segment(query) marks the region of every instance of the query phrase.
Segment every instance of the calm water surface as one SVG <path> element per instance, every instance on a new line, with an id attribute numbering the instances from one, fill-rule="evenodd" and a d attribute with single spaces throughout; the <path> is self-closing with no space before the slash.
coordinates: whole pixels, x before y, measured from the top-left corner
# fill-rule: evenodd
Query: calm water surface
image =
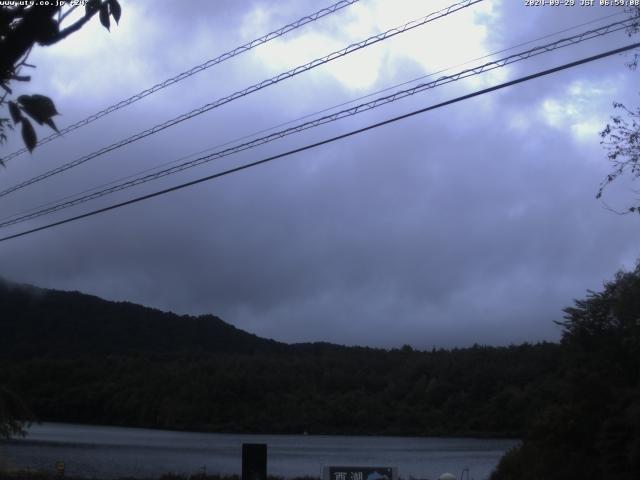
<path id="1" fill-rule="evenodd" d="M 486 479 L 505 451 L 518 442 L 513 440 L 447 438 L 372 437 L 296 435 L 266 435 L 210 434 L 127 428 L 45 423 L 31 427 L 26 438 L 0 444 L 0 462 L 16 468 L 53 469 L 56 461 L 65 461 L 67 475 L 85 476 L 91 478 L 113 478 L 127 476 L 142 478 L 150 478 L 169 472 L 189 474 L 201 471 L 205 465 L 208 473 L 234 474 L 241 471 L 241 443 L 266 443 L 268 447 L 268 474 L 285 477 L 302 476 L 319 476 L 322 465 L 367 465 L 396 466 L 400 477 L 408 478 L 435 479 L 443 472 L 450 472 L 459 477 L 464 468 L 470 468 L 470 478 Z"/>

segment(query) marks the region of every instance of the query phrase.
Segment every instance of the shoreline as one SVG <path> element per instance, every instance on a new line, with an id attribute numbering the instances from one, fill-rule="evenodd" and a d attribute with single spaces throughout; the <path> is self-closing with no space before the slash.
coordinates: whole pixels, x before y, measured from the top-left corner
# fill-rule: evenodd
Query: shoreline
<path id="1" fill-rule="evenodd" d="M 60 475 L 56 472 L 30 469 L 8 470 L 4 470 L 0 469 L 0 480 L 106 480 L 241 480 L 241 476 L 237 474 L 230 475 L 212 474 L 197 472 L 187 475 L 177 474 L 169 472 L 156 477 L 134 477 L 130 476 L 118 477 L 97 477 L 75 476 Z M 266 480 L 320 480 L 320 477 L 307 476 L 299 477 L 285 477 L 268 475 Z"/>
<path id="2" fill-rule="evenodd" d="M 329 437 L 372 437 L 418 439 L 455 439 L 484 440 L 491 439 L 520 441 L 523 437 L 515 433 L 497 432 L 474 432 L 438 433 L 423 435 L 417 435 L 397 433 L 389 434 L 373 432 L 343 432 L 339 433 L 331 432 L 274 432 L 236 431 L 213 431 L 202 429 L 157 428 L 146 426 L 111 424 L 101 424 L 76 422 L 41 420 L 43 421 L 33 421 L 30 426 L 26 428 L 27 435 L 14 437 L 9 442 L 28 440 L 28 431 L 32 426 L 41 427 L 48 425 L 60 425 L 90 427 L 94 428 L 144 430 L 156 433 L 161 432 L 188 434 L 194 434 L 252 436 L 279 436 L 283 437 L 290 436 Z"/>

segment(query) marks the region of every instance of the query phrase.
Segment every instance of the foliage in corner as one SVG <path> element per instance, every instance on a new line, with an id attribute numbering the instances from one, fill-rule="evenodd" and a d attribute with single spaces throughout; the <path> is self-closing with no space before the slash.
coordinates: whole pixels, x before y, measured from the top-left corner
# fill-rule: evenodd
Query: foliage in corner
<path id="1" fill-rule="evenodd" d="M 88 0 L 85 5 L 83 15 L 68 26 L 65 21 L 78 6 L 56 6 L 57 2 L 46 2 L 50 5 L 26 5 L 20 4 L 0 6 L 0 88 L 3 92 L 0 98 L 0 108 L 7 108 L 9 116 L 0 118 L 0 143 L 4 143 L 7 139 L 8 132 L 19 126 L 21 135 L 27 149 L 32 152 L 39 141 L 32 121 L 42 126 L 46 125 L 57 132 L 53 117 L 58 113 L 53 101 L 44 95 L 22 95 L 14 100 L 9 98 L 13 93 L 13 82 L 30 82 L 31 76 L 21 74 L 23 69 L 35 67 L 26 61 L 34 45 L 47 46 L 55 44 L 82 28 L 94 15 L 98 14 L 101 24 L 109 31 L 111 17 L 118 23 L 121 17 L 121 7 L 117 0 Z M 0 157 L 0 165 L 4 164 Z"/>
<path id="2" fill-rule="evenodd" d="M 602 139 L 601 143 L 608 151 L 608 157 L 614 168 L 607 176 L 600 186 L 596 198 L 601 198 L 606 186 L 625 173 L 629 173 L 634 180 L 640 176 L 640 107 L 631 110 L 621 103 L 614 102 L 614 108 L 620 110 L 621 114 L 611 117 L 611 121 L 600 133 Z M 640 213 L 640 198 L 635 203 L 628 207 L 628 213 Z"/>
<path id="3" fill-rule="evenodd" d="M 559 366 L 557 386 L 550 401 L 531 420 L 522 445 L 510 451 L 501 461 L 492 476 L 492 480 L 522 480 L 578 478 L 584 480 L 616 480 L 640 478 L 640 261 L 633 271 L 619 273 L 598 292 L 589 291 L 584 299 L 576 300 L 574 306 L 565 309 L 564 321 L 556 322 L 563 327 L 562 344 L 565 351 L 564 360 Z"/>
<path id="4" fill-rule="evenodd" d="M 613 108 L 620 113 L 611 117 L 611 120 L 600 133 L 601 139 L 601 144 L 608 152 L 607 157 L 612 163 L 612 171 L 608 174 L 599 187 L 596 198 L 601 198 L 606 187 L 627 172 L 634 181 L 640 177 L 640 108 L 630 109 L 620 102 L 614 102 Z M 633 23 L 627 30 L 629 37 L 640 33 L 640 7 L 630 7 L 627 11 Z M 640 199 L 636 199 L 625 211 L 620 213 L 640 213 Z M 632 60 L 626 63 L 630 70 L 636 71 L 640 57 L 640 53 L 634 53 Z"/>

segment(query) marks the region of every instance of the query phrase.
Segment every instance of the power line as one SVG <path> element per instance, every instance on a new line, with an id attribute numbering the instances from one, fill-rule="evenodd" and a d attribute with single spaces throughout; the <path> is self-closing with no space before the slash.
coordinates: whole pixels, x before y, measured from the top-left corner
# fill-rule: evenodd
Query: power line
<path id="1" fill-rule="evenodd" d="M 175 164 L 186 159 L 226 146 L 287 125 L 324 113 L 391 90 L 403 86 L 411 84 L 424 79 L 432 77 L 441 73 L 488 58 L 504 52 L 510 51 L 522 46 L 529 45 L 537 41 L 545 39 L 617 16 L 626 15 L 625 11 L 618 11 L 611 14 L 600 17 L 535 38 L 476 58 L 459 63 L 413 79 L 389 86 L 371 93 L 313 112 L 249 134 L 212 146 L 197 152 L 157 165 L 91 188 L 33 207 L 23 211 L 0 218 L 2 221 L 26 214 L 74 197 L 105 187 L 166 166 Z"/>
<path id="2" fill-rule="evenodd" d="M 101 188 L 109 186 L 164 167 L 178 163 L 182 161 L 214 150 L 276 129 L 356 102 L 421 80 L 432 77 L 441 73 L 488 58 L 504 52 L 510 51 L 522 46 L 529 45 L 537 41 L 543 40 L 572 30 L 617 16 L 626 15 L 623 10 L 556 31 L 476 58 L 462 62 L 410 80 L 395 84 L 353 99 L 289 120 L 267 128 L 262 129 L 204 149 L 199 151 L 134 173 L 84 190 L 10 215 L 0 218 L 0 222 L 30 213 L 57 203 L 83 195 Z"/>
<path id="3" fill-rule="evenodd" d="M 168 188 L 89 212 L 11 235 L 0 238 L 0 242 L 6 241 L 82 219 L 149 199 L 205 182 L 263 164 L 340 140 L 420 114 L 521 83 L 597 60 L 640 47 L 639 42 L 605 52 L 522 77 L 514 80 L 480 90 L 443 102 L 420 109 L 357 129 L 349 132 L 253 162 Z"/>
<path id="4" fill-rule="evenodd" d="M 626 15 L 622 10 L 615 13 L 607 15 L 548 34 L 466 61 L 402 82 L 384 88 L 314 112 L 247 134 L 181 157 L 113 180 L 55 200 L 0 218 L 0 222 L 35 211 L 78 196 L 106 187 L 167 166 L 176 164 L 188 159 L 235 143 L 294 123 L 356 102 L 407 85 L 420 81 L 451 70 L 455 68 L 470 64 L 522 46 L 529 45 L 537 41 L 543 40 L 590 24 L 597 23 L 612 17 Z"/>
<path id="5" fill-rule="evenodd" d="M 77 166 L 99 156 L 163 130 L 230 102 L 287 79 L 374 44 L 451 14 L 475 4 L 484 0 L 465 0 L 416 20 L 411 21 L 401 26 L 393 28 L 384 32 L 348 46 L 342 49 L 285 72 L 210 103 L 179 116 L 96 151 L 18 184 L 8 188 L 0 192 L 0 198 L 11 193 Z"/>
<path id="6" fill-rule="evenodd" d="M 262 145 L 281 138 L 380 107 L 423 91 L 466 78 L 477 75 L 542 54 L 573 45 L 627 28 L 633 20 L 623 20 L 595 29 L 587 31 L 518 53 L 494 61 L 425 83 L 336 112 L 226 149 L 206 155 L 184 163 L 82 196 L 55 205 L 18 216 L 14 215 L 12 219 L 0 222 L 0 228 L 6 227 L 81 204 L 116 192 L 130 188 L 243 151 Z"/>
<path id="7" fill-rule="evenodd" d="M 161 82 L 128 98 L 110 106 L 86 118 L 64 128 L 38 141 L 37 145 L 45 144 L 65 134 L 87 125 L 107 115 L 136 102 L 158 91 L 192 76 L 236 56 L 284 35 L 307 24 L 338 11 L 361 0 L 340 0 L 335 4 L 299 19 L 265 35 L 233 49 L 177 75 Z M 11 153 L 2 159 L 4 163 L 28 151 L 26 147 Z"/>
<path id="8" fill-rule="evenodd" d="M 46 203 L 17 213 L 0 218 L 1 221 L 34 211 L 53 204 L 126 180 L 150 172 L 159 168 L 165 167 L 202 154 L 276 129 L 318 115 L 380 94 L 449 71 L 455 68 L 470 64 L 511 50 L 573 30 L 617 16 L 626 15 L 625 11 L 620 11 L 607 15 L 538 37 L 482 56 L 440 69 L 434 72 L 417 77 L 413 79 L 392 85 L 384 88 L 320 110 L 250 133 L 204 149 L 199 151 L 134 173 L 114 180 Z"/>

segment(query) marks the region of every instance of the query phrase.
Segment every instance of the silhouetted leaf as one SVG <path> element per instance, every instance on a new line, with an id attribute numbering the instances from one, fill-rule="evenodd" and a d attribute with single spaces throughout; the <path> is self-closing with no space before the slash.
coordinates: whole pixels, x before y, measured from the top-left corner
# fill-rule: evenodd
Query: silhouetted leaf
<path id="1" fill-rule="evenodd" d="M 19 123 L 22 119 L 22 114 L 18 106 L 15 102 L 9 100 L 8 104 L 11 117 L 14 123 L 15 124 Z"/>
<path id="2" fill-rule="evenodd" d="M 37 42 L 42 45 L 49 45 L 56 42 L 55 38 L 59 32 L 59 26 L 57 21 L 53 18 L 46 18 L 41 20 L 33 34 L 34 37 Z"/>
<path id="3" fill-rule="evenodd" d="M 27 118 L 22 118 L 22 136 L 25 144 L 29 151 L 32 152 L 36 145 L 37 139 L 35 131 L 31 123 Z"/>
<path id="4" fill-rule="evenodd" d="M 49 118 L 43 122 L 59 134 L 59 131 L 53 120 Z"/>
<path id="5" fill-rule="evenodd" d="M 36 94 L 32 95 L 23 95 L 18 97 L 18 101 L 28 115 L 32 117 L 37 123 L 41 125 L 49 120 L 58 113 L 52 100 L 46 96 Z"/>
<path id="6" fill-rule="evenodd" d="M 108 30 L 110 29 L 109 10 L 109 5 L 106 3 L 101 5 L 99 14 L 100 20 L 100 21 L 104 27 Z"/>
<path id="7" fill-rule="evenodd" d="M 121 16 L 121 7 L 117 0 L 109 0 L 110 12 L 117 24 L 118 23 Z"/>
<path id="8" fill-rule="evenodd" d="M 85 13 L 86 15 L 90 15 L 99 9 L 101 4 L 101 0 L 89 0 L 85 5 Z"/>

